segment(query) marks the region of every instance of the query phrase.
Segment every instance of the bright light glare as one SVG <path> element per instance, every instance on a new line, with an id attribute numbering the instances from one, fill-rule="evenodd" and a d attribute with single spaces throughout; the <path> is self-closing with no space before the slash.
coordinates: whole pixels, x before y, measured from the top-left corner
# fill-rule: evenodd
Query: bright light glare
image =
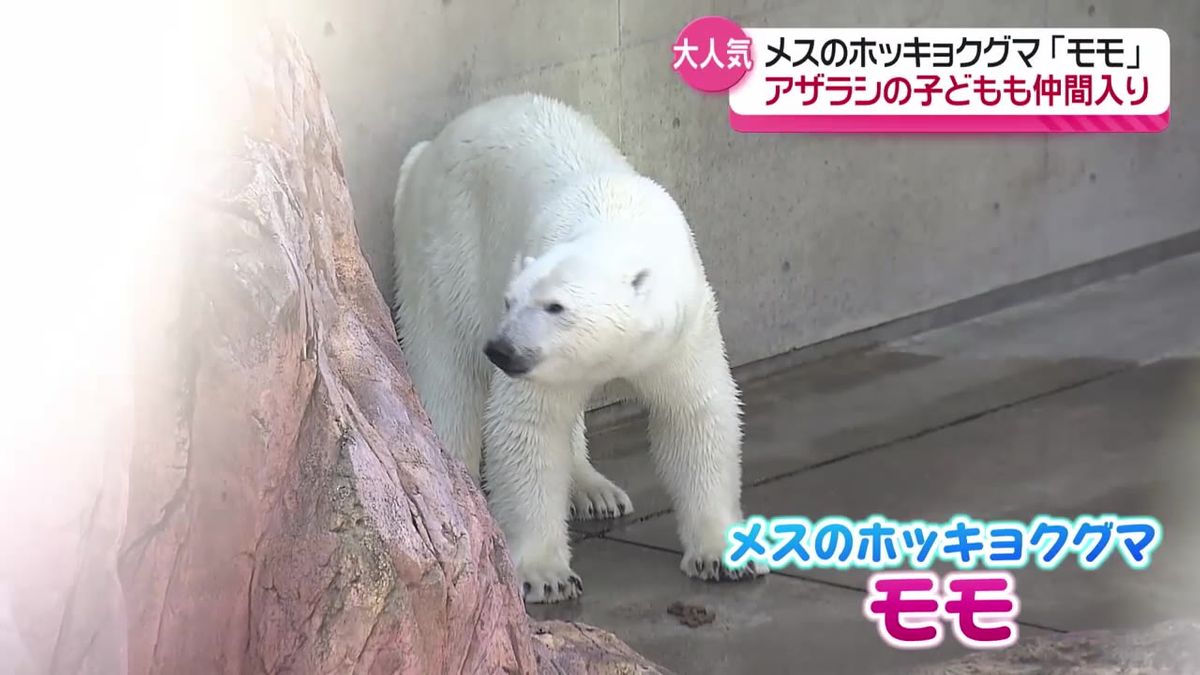
<path id="1" fill-rule="evenodd" d="M 133 398 L 130 376 L 137 357 L 132 338 L 140 316 L 136 288 L 152 285 L 178 263 L 177 231 L 165 220 L 186 187 L 196 179 L 193 158 L 229 120 L 219 113 L 214 90 L 228 43 L 232 3 L 119 0 L 115 2 L 20 3 L 25 7 L 5 10 L 0 35 L 0 53 L 6 72 L 0 118 L 11 141 L 4 150 L 0 258 L 0 349 L 6 373 L 0 391 L 0 491 L 6 506 L 0 529 L 0 669 L 11 673 L 20 661 L 44 665 L 62 622 L 67 593 L 81 564 L 88 519 L 102 488 L 122 494 L 129 453 Z"/>

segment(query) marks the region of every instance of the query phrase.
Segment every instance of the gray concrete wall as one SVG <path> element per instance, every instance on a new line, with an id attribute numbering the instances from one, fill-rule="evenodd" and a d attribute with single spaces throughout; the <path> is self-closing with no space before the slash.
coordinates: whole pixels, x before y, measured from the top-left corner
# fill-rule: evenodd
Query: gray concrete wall
<path id="1" fill-rule="evenodd" d="M 562 0 L 278 0 L 318 66 L 343 136 L 345 163 L 365 252 L 386 296 L 390 298 L 390 203 L 400 162 L 412 143 L 429 137 L 462 109 L 496 94 L 529 90 L 556 96 L 592 115 L 642 171 L 664 183 L 688 214 L 722 306 L 723 326 L 734 364 L 745 363 L 1200 228 L 1200 3 L 1195 0 Z M 1145 26 L 1166 28 L 1172 40 L 1173 121 L 1162 135 L 1050 137 L 741 136 L 728 129 L 725 97 L 703 98 L 685 87 L 670 68 L 670 44 L 687 20 L 709 13 L 731 16 L 744 26 Z"/>

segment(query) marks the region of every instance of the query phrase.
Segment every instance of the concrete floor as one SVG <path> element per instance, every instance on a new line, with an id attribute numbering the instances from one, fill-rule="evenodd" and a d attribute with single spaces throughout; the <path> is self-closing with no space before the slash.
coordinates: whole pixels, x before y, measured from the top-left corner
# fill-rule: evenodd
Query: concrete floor
<path id="1" fill-rule="evenodd" d="M 1051 573 L 1032 568 L 1016 571 L 1022 637 L 1098 628 L 1136 627 L 1175 617 L 1200 616 L 1200 585 L 1191 580 L 1200 558 L 1200 497 L 1192 498 L 1200 471 L 1200 257 L 1194 254 L 1127 276 L 873 349 L 809 364 L 755 383 L 745 390 L 744 503 L 747 514 L 864 517 L 876 513 L 902 520 L 944 521 L 956 513 L 1027 521 L 1040 512 L 1070 518 L 1083 514 L 1153 515 L 1163 523 L 1165 535 L 1149 570 L 1133 572 L 1115 556 L 1097 572 L 1084 572 L 1069 562 Z M 867 573 L 788 570 L 751 583 L 714 585 L 690 580 L 678 572 L 679 548 L 669 502 L 655 481 L 641 422 L 594 433 L 591 441 L 598 468 L 628 491 L 638 513 L 620 521 L 578 525 L 573 565 L 587 586 L 583 600 L 565 605 L 529 608 L 537 618 L 570 618 L 610 629 L 644 654 L 678 673 L 800 672 L 849 673 L 884 672 L 943 661 L 967 653 L 951 638 L 932 651 L 901 652 L 887 647 L 861 613 Z M 715 609 L 716 621 L 696 629 L 681 625 L 666 609 L 676 599 Z"/>

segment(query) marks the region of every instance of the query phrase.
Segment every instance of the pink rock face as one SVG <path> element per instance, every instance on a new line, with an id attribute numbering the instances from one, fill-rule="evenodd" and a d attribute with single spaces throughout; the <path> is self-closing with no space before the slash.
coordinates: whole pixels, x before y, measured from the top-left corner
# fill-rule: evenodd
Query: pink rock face
<path id="1" fill-rule="evenodd" d="M 53 362 L 35 362 L 32 374 L 75 373 L 64 380 L 21 388 L 25 428 L 0 427 L 0 441 L 25 438 L 0 468 L 0 492 L 7 501 L 0 536 L 0 673 L 111 674 L 123 673 L 567 673 L 658 672 L 611 635 L 590 627 L 559 623 L 530 625 L 504 541 L 464 466 L 446 457 L 409 382 L 389 313 L 360 252 L 333 120 L 309 62 L 293 37 L 258 19 L 218 28 L 219 52 L 196 102 L 197 119 L 214 120 L 189 165 L 199 177 L 177 210 L 154 230 L 129 274 L 140 279 L 132 323 L 123 313 L 112 321 L 118 337 L 81 325 L 78 338 L 63 329 L 26 342 L 66 335 L 77 344 L 38 345 Z M 82 295 L 107 309 L 112 290 L 95 283 Z M 44 311 L 66 325 L 74 314 L 65 298 Z M 119 359 L 94 346 L 101 339 Z"/>
<path id="2" fill-rule="evenodd" d="M 571 622 L 545 621 L 534 625 L 534 645 L 540 673 L 576 673 L 592 675 L 636 675 L 668 672 L 643 658 L 610 633 L 590 626 Z"/>
<path id="3" fill-rule="evenodd" d="M 410 385 L 388 312 L 360 253 L 333 120 L 309 64 L 294 39 L 284 33 L 263 31 L 243 70 L 242 87 L 230 87 L 240 133 L 212 153 L 211 183 L 202 187 L 183 226 L 185 252 L 169 324 L 148 331 L 137 406 L 138 429 L 129 484 L 128 526 L 118 560 L 129 625 L 128 672 L 203 673 L 485 672 L 537 670 L 528 625 L 501 535 L 463 466 L 446 458 Z"/>
<path id="4" fill-rule="evenodd" d="M 389 313 L 359 249 L 332 116 L 307 58 L 289 33 L 263 28 L 239 34 L 219 97 L 232 114 L 234 131 L 208 149 L 201 170 L 210 180 L 198 188 L 176 224 L 180 237 L 173 277 L 147 280 L 136 383 L 134 441 L 128 481 L 128 519 L 116 558 L 121 595 L 109 599 L 115 618 L 123 596 L 128 643 L 112 645 L 132 673 L 335 673 L 654 672 L 654 668 L 606 632 L 566 623 L 530 626 L 504 541 L 463 465 L 446 457 L 409 382 Z"/>

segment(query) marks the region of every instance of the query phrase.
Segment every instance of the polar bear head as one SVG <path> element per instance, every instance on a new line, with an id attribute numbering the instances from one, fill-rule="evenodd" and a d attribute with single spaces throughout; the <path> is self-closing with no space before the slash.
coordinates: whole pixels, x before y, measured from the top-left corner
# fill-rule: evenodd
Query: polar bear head
<path id="1" fill-rule="evenodd" d="M 504 292 L 504 315 L 484 350 L 488 359 L 507 375 L 550 384 L 581 383 L 597 384 L 625 374 L 658 342 L 654 338 L 675 320 L 676 303 L 671 302 L 646 254 L 621 250 L 591 237 L 554 247 L 538 258 L 519 258 L 514 265 L 514 277 Z"/>

